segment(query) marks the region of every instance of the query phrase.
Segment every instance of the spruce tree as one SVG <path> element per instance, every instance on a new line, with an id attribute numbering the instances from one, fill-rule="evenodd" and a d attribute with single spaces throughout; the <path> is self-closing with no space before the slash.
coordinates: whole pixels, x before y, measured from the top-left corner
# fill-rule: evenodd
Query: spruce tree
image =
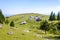
<path id="1" fill-rule="evenodd" d="M 55 16 L 55 12 L 53 15 L 53 20 L 56 20 Z"/>
<path id="2" fill-rule="evenodd" d="M 58 20 L 60 20 L 60 12 L 58 12 L 57 19 Z"/>
<path id="3" fill-rule="evenodd" d="M 0 10 L 0 21 L 1 23 L 5 22 L 5 18 L 3 14 L 2 13 L 1 8 Z"/>
<path id="4" fill-rule="evenodd" d="M 51 22 L 53 19 L 53 11 L 52 11 L 50 16 L 49 19 Z"/>

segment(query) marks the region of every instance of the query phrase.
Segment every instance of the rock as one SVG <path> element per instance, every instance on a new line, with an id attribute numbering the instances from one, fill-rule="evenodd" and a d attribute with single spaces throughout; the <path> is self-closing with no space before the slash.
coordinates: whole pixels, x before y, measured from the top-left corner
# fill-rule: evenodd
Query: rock
<path id="1" fill-rule="evenodd" d="M 2 24 L 0 24 L 0 28 L 2 28 Z"/>
<path id="2" fill-rule="evenodd" d="M 15 27 L 10 26 L 10 29 L 13 29 Z"/>
<path id="3" fill-rule="evenodd" d="M 26 32 L 29 32 L 29 30 L 26 30 Z"/>
<path id="4" fill-rule="evenodd" d="M 42 35 L 34 33 L 32 34 L 35 35 L 37 37 L 43 38 Z"/>
<path id="5" fill-rule="evenodd" d="M 22 19 L 23 18 L 26 16 L 22 15 Z"/>
<path id="6" fill-rule="evenodd" d="M 48 40 L 52 40 L 50 39 L 45 39 Z"/>
<path id="7" fill-rule="evenodd" d="M 34 16 L 30 16 L 30 18 L 34 18 Z"/>
<path id="8" fill-rule="evenodd" d="M 10 32 L 6 33 L 10 35 L 14 33 L 11 31 Z"/>
<path id="9" fill-rule="evenodd" d="M 40 16 L 36 16 L 34 19 L 37 21 L 41 21 L 41 17 Z"/>
<path id="10" fill-rule="evenodd" d="M 28 22 L 24 21 L 19 24 L 26 24 Z"/>
<path id="11" fill-rule="evenodd" d="M 30 31 L 25 29 L 24 32 L 30 32 Z"/>
<path id="12" fill-rule="evenodd" d="M 29 20 L 33 20 L 34 18 L 34 16 L 30 16 L 29 19 Z"/>

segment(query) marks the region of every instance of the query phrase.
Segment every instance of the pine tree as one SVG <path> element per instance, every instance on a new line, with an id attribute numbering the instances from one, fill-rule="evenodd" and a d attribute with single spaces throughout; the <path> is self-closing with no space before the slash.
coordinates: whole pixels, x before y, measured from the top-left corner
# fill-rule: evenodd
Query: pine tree
<path id="1" fill-rule="evenodd" d="M 55 16 L 55 12 L 53 15 L 53 20 L 56 20 Z"/>
<path id="2" fill-rule="evenodd" d="M 51 22 L 53 19 L 53 11 L 52 11 L 50 16 L 49 19 Z"/>
<path id="3" fill-rule="evenodd" d="M 5 22 L 5 18 L 3 14 L 2 13 L 1 8 L 0 10 L 0 21 L 1 23 Z"/>
<path id="4" fill-rule="evenodd" d="M 52 10 L 50 17 L 49 18 L 50 21 L 56 20 L 55 16 L 55 12 L 54 14 Z"/>
<path id="5" fill-rule="evenodd" d="M 15 22 L 11 21 L 10 26 L 13 27 L 14 27 L 14 23 Z"/>
<path id="6" fill-rule="evenodd" d="M 57 19 L 58 20 L 60 20 L 60 12 L 58 12 Z"/>

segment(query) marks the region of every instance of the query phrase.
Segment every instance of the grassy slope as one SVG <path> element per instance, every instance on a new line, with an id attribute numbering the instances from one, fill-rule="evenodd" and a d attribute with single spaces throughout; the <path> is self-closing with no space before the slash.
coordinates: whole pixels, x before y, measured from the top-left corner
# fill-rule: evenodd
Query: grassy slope
<path id="1" fill-rule="evenodd" d="M 48 19 L 48 16 L 43 15 L 39 14 L 21 14 L 19 15 L 11 16 L 9 19 L 9 21 L 12 21 L 13 20 L 15 24 L 15 27 L 12 29 L 11 30 L 9 24 L 11 23 L 7 24 L 9 25 L 3 24 L 3 28 L 1 29 L 0 30 L 0 40 L 44 40 L 46 39 L 41 37 L 43 36 L 44 37 L 48 35 L 49 36 L 53 35 L 52 36 L 54 35 L 52 34 L 43 34 L 45 33 L 37 29 L 38 26 L 39 28 L 40 22 L 28 21 L 28 23 L 24 25 L 22 25 L 18 24 L 22 21 L 24 21 L 28 19 L 30 15 L 31 17 L 31 15 L 34 16 L 38 16 L 38 15 L 42 17 L 42 20 L 44 20 Z M 14 31 L 12 32 L 15 34 L 9 35 L 6 33 L 10 31 Z M 25 32 L 25 30 L 30 30 L 30 32 Z M 23 18 L 20 17 L 23 15 L 25 15 L 25 17 Z M 32 26 L 33 24 L 34 28 L 30 28 L 30 26 Z"/>

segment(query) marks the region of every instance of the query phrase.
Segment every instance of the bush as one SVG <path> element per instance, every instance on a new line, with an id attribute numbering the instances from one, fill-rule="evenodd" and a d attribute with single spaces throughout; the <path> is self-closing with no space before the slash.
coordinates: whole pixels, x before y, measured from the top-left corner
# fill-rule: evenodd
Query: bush
<path id="1" fill-rule="evenodd" d="M 46 30 L 47 32 L 50 28 L 49 27 L 49 23 L 47 21 L 43 21 L 41 24 L 40 29 L 45 31 L 46 34 Z"/>
<path id="2" fill-rule="evenodd" d="M 54 23 L 56 24 L 52 23 L 50 24 L 50 28 L 49 32 L 54 34 L 58 34 L 60 27 L 60 23 L 58 22 L 59 23 Z"/>
<path id="3" fill-rule="evenodd" d="M 57 29 L 60 30 L 60 22 L 58 22 L 57 25 Z"/>
<path id="4" fill-rule="evenodd" d="M 15 22 L 11 21 L 10 26 L 13 27 L 14 27 L 14 23 Z"/>

